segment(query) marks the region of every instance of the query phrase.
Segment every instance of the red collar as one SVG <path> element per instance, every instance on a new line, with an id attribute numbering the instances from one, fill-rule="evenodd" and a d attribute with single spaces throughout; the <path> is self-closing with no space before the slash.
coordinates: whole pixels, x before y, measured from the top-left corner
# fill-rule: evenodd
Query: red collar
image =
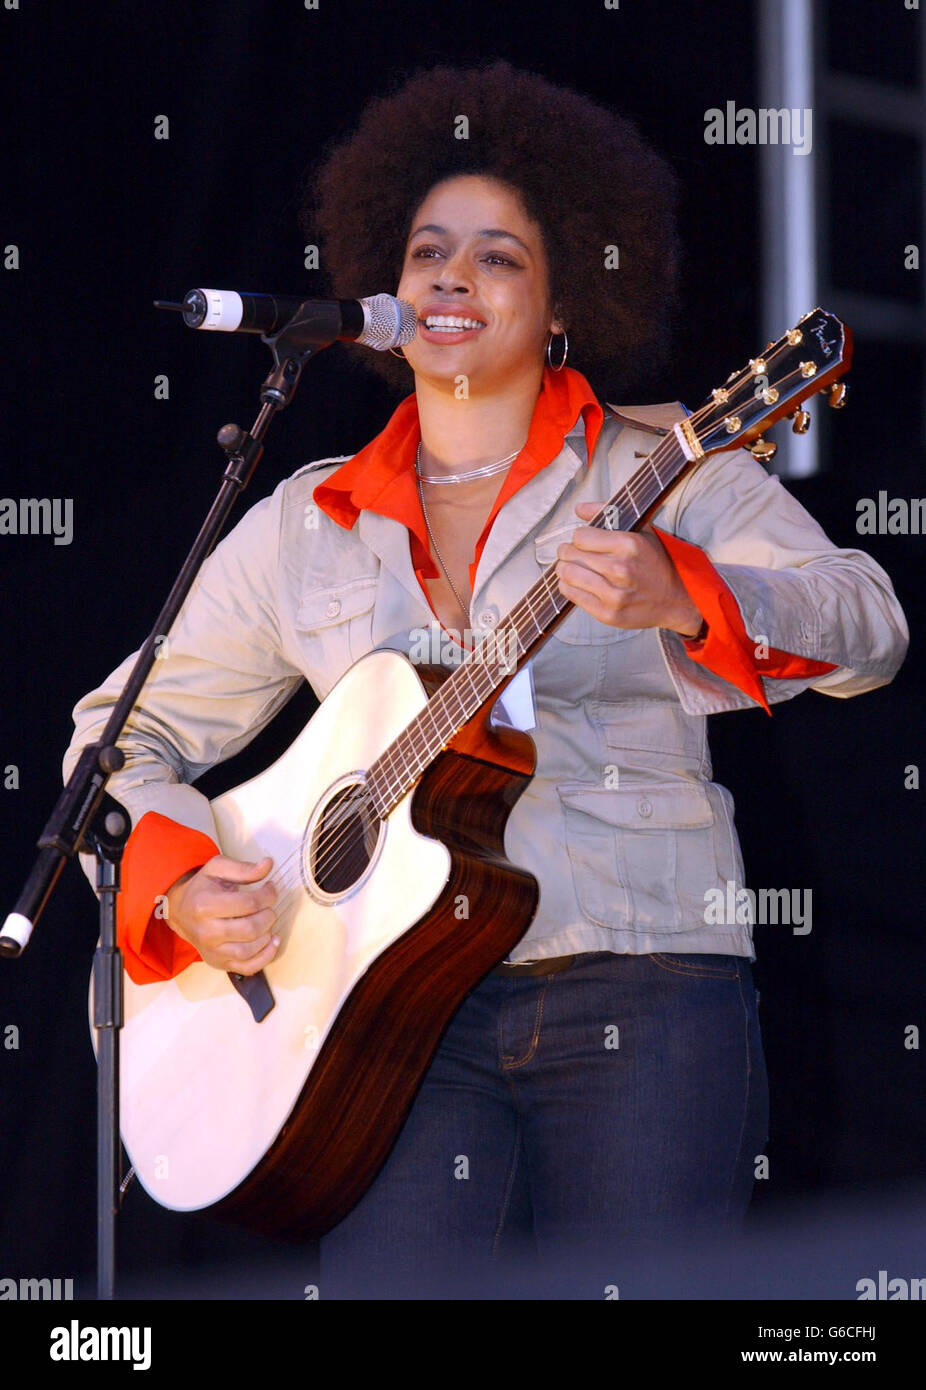
<path id="1" fill-rule="evenodd" d="M 383 431 L 312 492 L 315 501 L 338 525 L 351 530 L 362 510 L 371 510 L 399 522 L 409 530 L 412 562 L 419 579 L 437 577 L 440 572 L 429 554 L 427 534 L 414 475 L 415 455 L 421 437 L 416 397 L 413 392 L 399 404 Z M 546 367 L 526 443 L 508 473 L 477 542 L 470 568 L 470 585 L 474 585 L 476 569 L 494 519 L 505 502 L 561 452 L 566 435 L 582 415 L 585 424 L 587 453 L 590 462 L 605 414 L 584 375 L 569 367 L 555 373 Z"/>

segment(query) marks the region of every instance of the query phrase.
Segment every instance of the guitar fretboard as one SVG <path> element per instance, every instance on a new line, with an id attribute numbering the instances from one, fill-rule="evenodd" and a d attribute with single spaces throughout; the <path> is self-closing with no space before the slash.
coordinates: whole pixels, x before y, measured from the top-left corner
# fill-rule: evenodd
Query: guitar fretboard
<path id="1" fill-rule="evenodd" d="M 826 388 L 832 405 L 841 406 L 845 394 L 834 385 L 848 369 L 852 354 L 852 334 L 838 318 L 817 307 L 745 367 L 732 374 L 684 424 L 685 446 L 678 425 L 667 434 L 618 493 L 587 524 L 600 529 L 629 531 L 637 528 L 693 459 L 755 441 L 765 428 L 788 415 L 792 417 L 806 399 Z M 375 813 L 384 818 L 414 785 L 428 765 L 530 655 L 574 604 L 562 596 L 552 564 L 500 623 L 475 645 L 417 715 L 368 770 L 367 787 Z"/>
<path id="2" fill-rule="evenodd" d="M 523 661 L 548 635 L 554 623 L 576 605 L 560 593 L 554 565 L 550 566 L 496 627 L 475 645 L 418 714 L 368 769 L 367 784 L 378 816 L 385 817 L 418 780 L 425 769 Z M 664 437 L 631 478 L 588 524 L 599 529 L 628 531 L 635 529 L 657 501 L 671 486 L 689 463 L 673 432 Z"/>

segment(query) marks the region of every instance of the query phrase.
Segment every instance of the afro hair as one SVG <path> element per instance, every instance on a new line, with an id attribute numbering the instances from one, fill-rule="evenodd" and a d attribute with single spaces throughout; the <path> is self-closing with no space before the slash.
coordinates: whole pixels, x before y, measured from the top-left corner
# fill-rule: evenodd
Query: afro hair
<path id="1" fill-rule="evenodd" d="M 301 184 L 299 225 L 308 239 L 319 244 L 330 294 L 353 299 L 383 290 L 394 293 L 400 279 L 412 217 L 431 188 L 454 174 L 494 176 L 516 190 L 528 215 L 541 229 L 549 270 L 551 302 L 569 332 L 569 364 L 584 373 L 599 396 L 619 400 L 645 386 L 665 364 L 677 301 L 679 248 L 676 227 L 678 181 L 669 164 L 646 143 L 632 122 L 575 92 L 500 60 L 473 68 L 441 66 L 414 73 L 395 92 L 368 102 L 351 137 L 334 144 Z M 412 369 L 392 354 L 366 352 L 361 361 L 402 393 L 413 389 Z M 467 138 L 458 138 L 461 116 L 468 118 Z"/>

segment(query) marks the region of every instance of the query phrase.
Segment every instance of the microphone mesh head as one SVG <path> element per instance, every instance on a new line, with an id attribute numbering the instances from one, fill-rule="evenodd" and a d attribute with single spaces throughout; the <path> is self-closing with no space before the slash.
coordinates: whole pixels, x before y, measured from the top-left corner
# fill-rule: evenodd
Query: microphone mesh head
<path id="1" fill-rule="evenodd" d="M 409 343 L 416 334 L 418 317 L 414 306 L 407 301 L 383 293 L 359 300 L 364 309 L 365 327 L 355 341 L 380 351 Z"/>

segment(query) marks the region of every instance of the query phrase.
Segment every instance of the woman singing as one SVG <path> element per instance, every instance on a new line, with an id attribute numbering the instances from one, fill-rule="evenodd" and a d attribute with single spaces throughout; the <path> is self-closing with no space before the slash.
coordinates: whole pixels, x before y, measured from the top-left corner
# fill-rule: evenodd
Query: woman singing
<path id="1" fill-rule="evenodd" d="M 537 768 L 505 828 L 505 854 L 539 882 L 539 906 L 523 937 L 468 995 L 449 1023 L 394 1147 L 366 1195 L 321 1242 L 321 1296 L 393 1296 L 483 1290 L 490 1269 L 559 1269 L 578 1296 L 602 1296 L 598 1275 L 628 1278 L 628 1251 L 736 1226 L 748 1205 L 757 1158 L 767 1145 L 767 1087 L 753 981 L 751 923 L 707 911 L 712 893 L 744 881 L 730 793 L 712 781 L 705 716 L 789 699 L 808 688 L 843 698 L 887 684 L 903 661 L 908 629 L 887 575 L 864 553 L 836 548 L 783 486 L 743 450 L 714 454 L 668 494 L 643 531 L 606 531 L 586 525 L 686 411 L 679 404 L 632 405 L 664 353 L 676 295 L 675 177 L 628 122 L 575 93 L 501 63 L 471 70 L 432 69 L 367 107 L 353 136 L 332 150 L 305 193 L 303 230 L 320 241 L 333 293 L 344 298 L 386 289 L 414 305 L 419 327 L 404 352 L 363 357 L 405 395 L 382 431 L 353 457 L 307 465 L 253 507 L 207 562 L 122 740 L 128 762 L 110 788 L 133 815 L 120 908 L 120 943 L 134 981 L 166 980 L 200 959 L 217 970 L 254 975 L 276 959 L 274 864 L 222 857 L 208 801 L 189 783 L 248 743 L 306 678 L 322 700 L 352 663 L 379 646 L 417 658 L 425 633 L 462 652 L 492 630 L 551 563 L 573 609 L 508 688 L 497 718 L 532 735 Z M 129 668 L 125 664 L 77 705 L 70 761 L 98 732 Z"/>

